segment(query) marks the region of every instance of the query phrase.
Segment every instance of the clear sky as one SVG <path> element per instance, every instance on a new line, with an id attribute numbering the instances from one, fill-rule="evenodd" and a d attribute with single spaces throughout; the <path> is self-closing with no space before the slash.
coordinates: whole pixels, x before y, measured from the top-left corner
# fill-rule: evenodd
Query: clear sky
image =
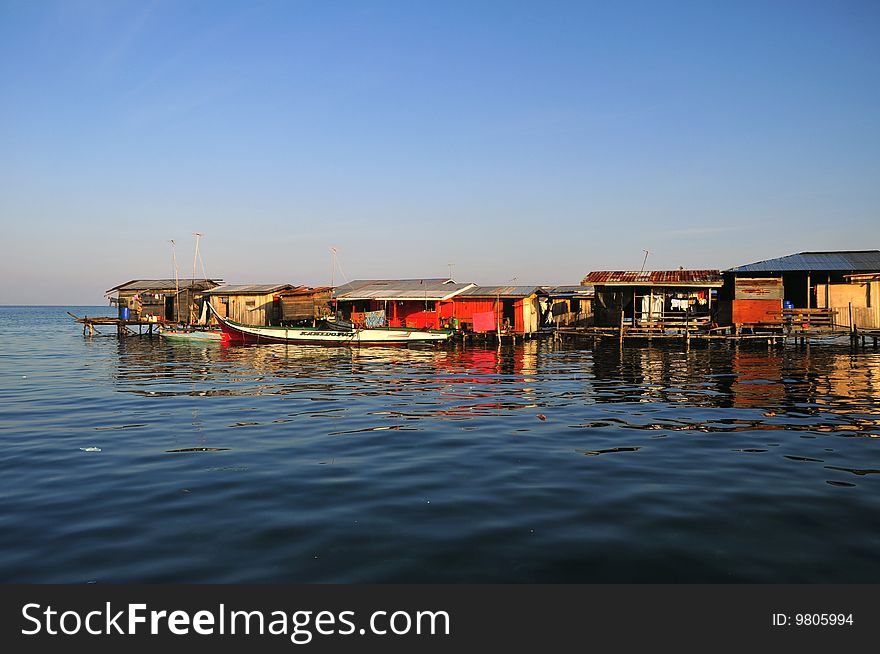
<path id="1" fill-rule="evenodd" d="M 484 284 L 575 284 L 590 270 L 640 269 L 647 248 L 647 268 L 723 268 L 805 250 L 878 248 L 880 239 L 880 1 L 637 2 L 469 1 L 241 1 L 0 0 L 0 304 L 101 304 L 104 290 L 132 278 L 173 277 L 169 239 L 174 239 L 182 277 L 191 275 L 196 230 L 207 274 L 233 282 L 330 283 L 330 246 L 338 249 L 337 281 L 376 277 L 407 278 L 448 276 Z"/>

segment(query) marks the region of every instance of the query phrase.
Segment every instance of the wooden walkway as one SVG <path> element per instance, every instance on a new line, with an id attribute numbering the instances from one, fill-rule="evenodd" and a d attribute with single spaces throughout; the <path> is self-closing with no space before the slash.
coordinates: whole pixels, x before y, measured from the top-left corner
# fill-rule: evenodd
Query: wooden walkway
<path id="1" fill-rule="evenodd" d="M 616 340 L 620 342 L 675 342 L 679 343 L 702 342 L 751 342 L 773 344 L 791 343 L 804 345 L 819 342 L 834 342 L 843 343 L 849 340 L 849 344 L 854 347 L 868 347 L 870 341 L 875 349 L 880 343 L 880 330 L 858 330 L 852 333 L 848 327 L 828 326 L 799 329 L 740 331 L 727 327 L 698 330 L 660 330 L 626 326 L 622 330 L 617 327 L 598 327 L 558 328 L 554 333 L 554 338 L 559 340 L 572 339 L 591 339 L 597 342 L 604 340 Z"/>
<path id="2" fill-rule="evenodd" d="M 720 329 L 675 331 L 669 330 L 626 327 L 621 330 L 616 327 L 587 327 L 583 328 L 558 328 L 555 332 L 555 336 L 560 339 L 573 338 L 588 338 L 596 340 L 641 341 L 677 342 L 700 341 L 724 341 L 728 342 L 743 341 L 752 341 L 772 343 L 783 343 L 787 337 L 784 333 L 779 332 L 753 333 L 723 333 Z"/>
<path id="3" fill-rule="evenodd" d="M 860 343 L 863 348 L 867 347 L 868 341 L 871 340 L 874 349 L 877 349 L 880 342 L 880 330 L 872 329 L 865 330 L 857 329 L 850 333 L 850 338 L 853 345 L 857 347 Z"/>
<path id="4" fill-rule="evenodd" d="M 150 335 L 156 333 L 159 325 L 164 323 L 136 320 L 123 320 L 119 318 L 102 316 L 96 317 L 79 317 L 69 312 L 66 313 L 83 325 L 83 335 L 89 335 L 102 334 L 96 326 L 115 326 L 117 335 L 121 336 L 142 335 Z M 142 329 L 147 326 L 146 332 Z M 133 330 L 137 327 L 137 333 Z"/>

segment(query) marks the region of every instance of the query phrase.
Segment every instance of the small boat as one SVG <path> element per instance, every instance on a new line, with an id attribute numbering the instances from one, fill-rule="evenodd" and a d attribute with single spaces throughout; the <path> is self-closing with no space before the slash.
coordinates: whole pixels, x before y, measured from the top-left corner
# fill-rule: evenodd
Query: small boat
<path id="1" fill-rule="evenodd" d="M 162 327 L 158 333 L 167 339 L 195 342 L 222 342 L 229 339 L 222 331 L 216 330 L 199 330 L 171 329 Z"/>
<path id="2" fill-rule="evenodd" d="M 269 327 L 246 325 L 221 317 L 213 306 L 209 304 L 209 308 L 218 322 L 223 333 L 230 343 L 272 343 L 338 345 L 394 345 L 425 344 L 447 342 L 452 332 L 445 330 L 425 330 L 405 328 L 359 328 L 352 325 L 325 321 L 320 327 Z"/>

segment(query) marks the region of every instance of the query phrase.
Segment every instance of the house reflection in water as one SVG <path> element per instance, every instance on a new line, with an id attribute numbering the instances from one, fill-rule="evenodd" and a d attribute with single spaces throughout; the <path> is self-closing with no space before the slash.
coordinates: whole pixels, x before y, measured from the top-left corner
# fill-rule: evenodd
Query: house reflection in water
<path id="1" fill-rule="evenodd" d="M 776 350 L 749 350 L 737 348 L 732 351 L 731 366 L 733 375 L 730 390 L 733 407 L 747 407 L 751 408 L 773 406 L 780 404 L 786 398 L 786 387 L 783 382 L 783 358 Z"/>

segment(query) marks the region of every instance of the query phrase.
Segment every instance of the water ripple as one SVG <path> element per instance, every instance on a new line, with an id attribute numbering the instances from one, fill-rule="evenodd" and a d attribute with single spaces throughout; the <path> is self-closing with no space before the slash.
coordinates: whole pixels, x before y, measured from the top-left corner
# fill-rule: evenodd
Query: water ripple
<path id="1" fill-rule="evenodd" d="M 4 440 L 0 485 L 0 580 L 32 582 L 493 582 L 875 582 L 880 580 L 880 532 L 874 527 L 880 500 L 880 354 L 829 347 L 693 346 L 685 353 L 673 347 L 570 346 L 544 341 L 492 348 L 423 349 L 187 346 L 150 338 L 84 337 L 62 308 L 0 308 L 5 341 L 0 357 L 0 435 Z"/>

